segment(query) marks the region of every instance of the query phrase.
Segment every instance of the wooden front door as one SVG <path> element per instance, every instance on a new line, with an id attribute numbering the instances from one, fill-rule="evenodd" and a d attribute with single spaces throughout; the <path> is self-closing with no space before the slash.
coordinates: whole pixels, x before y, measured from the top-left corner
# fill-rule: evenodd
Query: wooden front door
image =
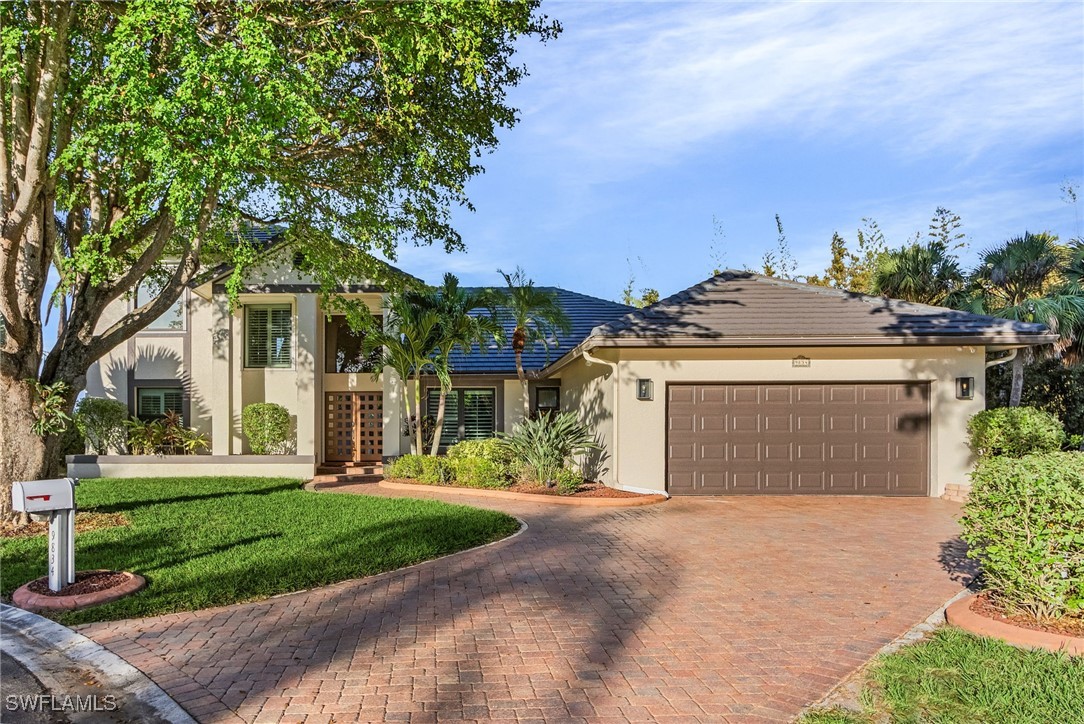
<path id="1" fill-rule="evenodd" d="M 340 462 L 379 462 L 382 458 L 382 435 L 383 429 L 382 392 L 334 392 L 326 394 L 325 460 Z"/>

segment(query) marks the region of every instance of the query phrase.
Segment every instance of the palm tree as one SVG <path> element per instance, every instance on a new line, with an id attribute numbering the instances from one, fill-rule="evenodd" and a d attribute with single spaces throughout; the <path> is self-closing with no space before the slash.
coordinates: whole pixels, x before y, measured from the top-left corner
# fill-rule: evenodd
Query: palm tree
<path id="1" fill-rule="evenodd" d="M 1071 279 L 1072 251 L 1059 243 L 1056 236 L 1045 232 L 1037 234 L 1026 233 L 984 253 L 979 266 L 972 275 L 973 295 L 969 306 L 971 311 L 1018 321 L 1043 323 L 1061 335 L 1063 341 L 1071 341 L 1074 332 L 1084 323 L 1084 290 Z M 1018 406 L 1022 395 L 1024 364 L 1023 355 L 1018 355 L 1013 359 L 1010 406 Z"/>
<path id="2" fill-rule="evenodd" d="M 411 451 L 420 454 L 424 451 L 424 438 L 421 399 L 421 377 L 428 370 L 433 369 L 432 357 L 441 339 L 440 316 L 435 310 L 412 304 L 407 293 L 392 294 L 386 299 L 384 324 L 380 327 L 372 315 L 364 326 L 363 351 L 366 356 L 374 359 L 374 379 L 386 368 L 394 369 L 407 388 L 406 410 L 408 423 L 410 418 L 409 410 L 413 406 L 415 423 L 411 438 Z M 413 400 L 408 399 L 413 390 Z"/>
<path id="3" fill-rule="evenodd" d="M 941 241 L 932 241 L 926 244 L 917 243 L 884 253 L 877 262 L 872 281 L 872 292 L 876 294 L 911 302 L 943 306 L 958 306 L 963 300 L 965 279 L 956 257 L 948 251 Z"/>
<path id="4" fill-rule="evenodd" d="M 437 456 L 445 417 L 447 395 L 452 390 L 451 367 L 451 355 L 457 347 L 468 354 L 476 343 L 484 353 L 492 340 L 500 341 L 502 328 L 495 317 L 496 295 L 492 290 L 467 290 L 459 286 L 459 279 L 451 273 L 446 273 L 441 287 L 434 289 L 430 288 L 406 293 L 407 302 L 418 308 L 427 309 L 436 314 L 439 321 L 437 345 L 430 358 L 430 367 L 437 377 L 440 386 L 438 407 L 430 455 Z M 478 314 L 477 310 L 487 310 L 489 314 Z"/>
<path id="5" fill-rule="evenodd" d="M 530 402 L 528 382 L 522 364 L 522 354 L 528 345 L 541 344 L 548 350 L 551 342 L 556 345 L 558 332 L 567 334 L 570 329 L 569 319 L 560 305 L 557 295 L 553 291 L 536 288 L 533 281 L 527 278 L 522 268 L 518 267 L 510 274 L 498 269 L 498 273 L 503 277 L 507 287 L 503 292 L 501 303 L 514 322 L 512 346 L 515 356 L 517 375 L 522 387 L 524 414 L 529 414 Z"/>

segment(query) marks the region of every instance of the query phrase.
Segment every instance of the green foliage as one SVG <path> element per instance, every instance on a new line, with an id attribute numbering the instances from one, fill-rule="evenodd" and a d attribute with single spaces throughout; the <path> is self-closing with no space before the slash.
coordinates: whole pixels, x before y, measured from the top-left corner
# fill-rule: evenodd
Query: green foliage
<path id="1" fill-rule="evenodd" d="M 52 384 L 43 384 L 33 378 L 26 381 L 34 389 L 34 397 L 33 410 L 35 421 L 32 429 L 35 434 L 42 437 L 52 434 L 58 434 L 65 431 L 71 418 L 67 413 L 68 405 L 67 397 L 71 387 L 63 382 L 56 382 Z"/>
<path id="2" fill-rule="evenodd" d="M 555 476 L 555 485 L 560 495 L 571 495 L 578 491 L 584 480 L 583 475 L 577 470 L 570 468 L 563 468 L 558 470 Z"/>
<path id="3" fill-rule="evenodd" d="M 550 290 L 535 288 L 534 281 L 528 278 L 522 268 L 517 267 L 514 272 L 508 273 L 498 270 L 507 287 L 502 291 L 501 305 L 510 317 L 514 327 L 511 346 L 516 354 L 517 369 L 520 379 L 524 379 L 521 361 L 521 351 L 541 343 L 548 355 L 551 345 L 555 344 L 560 332 L 567 335 L 570 329 L 570 322 L 555 293 Z"/>
<path id="4" fill-rule="evenodd" d="M 862 218 L 863 226 L 857 232 L 857 245 L 854 251 L 849 248 L 846 241 L 838 232 L 834 232 L 830 245 L 830 261 L 823 276 L 812 275 L 805 278 L 806 283 L 862 293 L 870 293 L 872 289 L 874 271 L 882 257 L 886 252 L 886 240 L 876 221 L 870 218 Z"/>
<path id="5" fill-rule="evenodd" d="M 964 510 L 962 538 L 969 544 L 968 556 L 980 560 L 987 592 L 1011 611 L 1023 611 L 1038 618 L 1056 617 L 1084 610 L 1084 453 L 1074 452 L 1033 453 L 1021 458 L 998 457 L 982 459 L 972 477 L 972 487 Z"/>
<path id="6" fill-rule="evenodd" d="M 442 456 L 423 456 L 421 463 L 421 472 L 417 479 L 421 483 L 433 485 L 442 485 L 451 483 L 455 481 L 455 469 L 446 457 Z"/>
<path id="7" fill-rule="evenodd" d="M 1051 358 L 1035 360 L 1024 366 L 1024 381 L 1020 404 L 1035 407 L 1057 416 L 1070 434 L 1084 434 L 1084 364 L 1068 365 L 1061 360 Z M 988 408 L 1008 406 L 1010 400 L 1011 368 L 1007 365 L 998 365 L 986 369 L 986 403 Z"/>
<path id="8" fill-rule="evenodd" d="M 497 540 L 519 529 L 516 519 L 499 512 L 434 501 L 303 491 L 299 480 L 258 478 L 186 478 L 158 479 L 87 479 L 78 488 L 80 511 L 126 514 L 131 524 L 81 533 L 76 538 L 76 556 L 81 569 L 135 570 L 147 577 L 147 589 L 116 602 L 55 616 L 66 624 L 134 618 L 240 603 L 382 573 Z M 18 586 L 47 572 L 47 544 L 45 536 L 18 539 L 0 538 L 0 591 L 6 598 Z"/>
<path id="9" fill-rule="evenodd" d="M 590 451 L 600 448 L 586 426 L 578 421 L 575 413 L 567 412 L 526 420 L 515 428 L 512 434 L 498 433 L 501 443 L 509 450 L 515 463 L 523 469 L 529 480 L 549 486 L 554 484 L 560 471 L 571 467 L 577 459 Z"/>
<path id="10" fill-rule="evenodd" d="M 384 477 L 391 479 L 417 479 L 421 477 L 423 470 L 423 461 L 425 456 L 416 454 L 406 454 L 398 457 L 393 460 L 384 467 Z"/>
<path id="11" fill-rule="evenodd" d="M 128 407 L 120 401 L 101 398 L 85 397 L 78 402 L 74 416 L 75 426 L 83 436 L 92 452 L 98 454 L 107 454 L 110 450 L 121 451 L 126 441 L 126 424 L 128 417 Z"/>
<path id="12" fill-rule="evenodd" d="M 761 271 L 766 276 L 791 280 L 796 278 L 797 262 L 790 249 L 779 213 L 774 215 L 778 234 L 776 249 L 764 253 L 761 264 Z"/>
<path id="13" fill-rule="evenodd" d="M 248 439 L 253 453 L 259 455 L 286 453 L 290 439 L 291 420 L 288 410 L 283 406 L 272 403 L 251 403 L 242 409 L 242 431 Z"/>
<path id="14" fill-rule="evenodd" d="M 455 485 L 465 487 L 495 489 L 503 489 L 509 487 L 512 481 L 508 474 L 507 468 L 483 457 L 460 457 L 446 459 L 451 469 Z"/>
<path id="15" fill-rule="evenodd" d="M 660 295 L 656 289 L 650 288 L 642 288 L 637 296 L 635 292 L 635 283 L 636 277 L 632 267 L 631 261 L 627 259 L 629 270 L 629 278 L 622 292 L 621 302 L 626 305 L 641 308 L 646 307 L 659 301 Z M 642 258 L 638 257 L 639 264 L 643 267 L 644 265 Z"/>
<path id="16" fill-rule="evenodd" d="M 957 258 L 941 241 L 936 240 L 924 245 L 916 243 L 885 253 L 878 262 L 872 278 L 872 293 L 917 303 L 955 307 L 962 303 L 965 287 L 965 279 Z"/>
<path id="17" fill-rule="evenodd" d="M 503 467 L 509 467 L 514 463 L 510 450 L 497 437 L 478 440 L 465 440 L 457 443 L 449 448 L 447 454 L 453 460 L 463 458 L 481 458 Z"/>
<path id="18" fill-rule="evenodd" d="M 968 421 L 969 443 L 975 454 L 981 457 L 1003 456 L 1020 457 L 1035 452 L 1045 452 L 1059 450 L 1065 441 L 1065 434 L 1061 422 L 1049 413 L 1030 407 L 989 409 L 976 414 Z"/>
<path id="19" fill-rule="evenodd" d="M 129 452 L 134 455 L 187 455 L 196 454 L 210 447 L 210 443 L 206 436 L 192 428 L 185 427 L 179 414 L 170 411 L 161 419 L 148 422 L 136 419 L 129 420 L 127 424 Z"/>

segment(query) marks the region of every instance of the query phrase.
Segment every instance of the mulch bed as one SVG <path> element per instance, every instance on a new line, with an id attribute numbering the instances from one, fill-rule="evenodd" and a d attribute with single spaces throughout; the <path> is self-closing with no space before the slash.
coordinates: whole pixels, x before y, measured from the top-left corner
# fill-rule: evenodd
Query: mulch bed
<path id="1" fill-rule="evenodd" d="M 49 597 L 68 596 L 74 596 L 106 590 L 117 587 L 129 580 L 129 576 L 121 572 L 107 571 L 76 572 L 76 581 L 56 592 L 49 589 L 47 577 L 31 581 L 27 586 L 31 592 Z"/>
<path id="2" fill-rule="evenodd" d="M 129 519 L 121 513 L 76 512 L 76 533 L 83 533 L 100 529 L 129 525 Z M 48 521 L 30 521 L 26 526 L 17 526 L 9 521 L 0 523 L 0 538 L 21 538 L 38 536 L 47 534 L 49 526 Z"/>
<path id="3" fill-rule="evenodd" d="M 611 488 L 599 483 L 584 483 L 575 493 L 562 497 L 587 498 L 628 498 L 643 497 L 642 494 Z M 557 489 L 526 483 L 517 483 L 506 489 L 511 492 L 526 493 L 544 495 L 560 495 Z"/>
<path id="4" fill-rule="evenodd" d="M 1084 637 L 1084 617 L 1066 617 L 1044 621 L 1040 621 L 1026 614 L 1007 614 L 1001 606 L 991 600 L 984 594 L 978 594 L 970 606 L 972 611 L 987 618 L 1022 628 L 1067 636 Z"/>

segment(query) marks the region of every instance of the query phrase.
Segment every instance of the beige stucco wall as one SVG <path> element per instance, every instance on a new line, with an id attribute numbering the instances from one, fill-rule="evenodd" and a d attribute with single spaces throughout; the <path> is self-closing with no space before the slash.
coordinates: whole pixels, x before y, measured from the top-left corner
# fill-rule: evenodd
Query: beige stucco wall
<path id="1" fill-rule="evenodd" d="M 577 412 L 579 419 L 593 431 L 603 450 L 593 455 L 589 461 L 587 474 L 609 485 L 619 484 L 618 467 L 619 461 L 615 455 L 614 428 L 615 395 L 614 372 L 605 364 L 589 364 L 583 358 L 579 358 L 561 371 L 561 410 Z M 616 357 L 615 352 L 599 352 L 597 356 L 604 359 Z"/>
<path id="2" fill-rule="evenodd" d="M 595 398 L 598 410 L 615 413 L 616 424 L 603 420 L 596 426 L 601 435 L 616 434 L 616 443 L 609 446 L 612 461 L 604 482 L 638 489 L 665 490 L 666 383 L 671 382 L 740 382 L 929 381 L 931 389 L 930 495 L 940 496 L 948 483 L 965 483 L 973 461 L 966 439 L 967 418 L 984 408 L 984 349 L 980 347 L 930 347 L 908 346 L 887 348 L 661 349 L 630 349 L 595 351 L 618 362 L 618 372 L 607 377 L 608 386 L 599 384 L 600 366 L 585 367 L 580 360 L 561 372 L 564 400 L 581 407 L 581 417 L 592 417 L 582 410 Z M 958 400 L 955 396 L 955 377 L 975 377 L 976 393 L 974 400 Z M 644 402 L 635 398 L 635 381 L 640 377 L 654 380 L 654 400 Z M 799 355 L 810 358 L 810 367 L 794 367 L 791 360 Z M 616 390 L 616 399 L 608 399 L 606 386 Z"/>
<path id="3" fill-rule="evenodd" d="M 198 455 L 195 456 L 79 456 L 74 460 L 69 456 L 66 475 L 80 479 L 104 477 L 114 478 L 209 477 L 227 475 L 261 477 L 279 477 L 305 479 L 312 479 L 315 463 L 311 457 L 285 456 L 263 456 L 237 455 L 226 457 Z M 86 460 L 78 460 L 78 457 L 86 457 Z"/>

